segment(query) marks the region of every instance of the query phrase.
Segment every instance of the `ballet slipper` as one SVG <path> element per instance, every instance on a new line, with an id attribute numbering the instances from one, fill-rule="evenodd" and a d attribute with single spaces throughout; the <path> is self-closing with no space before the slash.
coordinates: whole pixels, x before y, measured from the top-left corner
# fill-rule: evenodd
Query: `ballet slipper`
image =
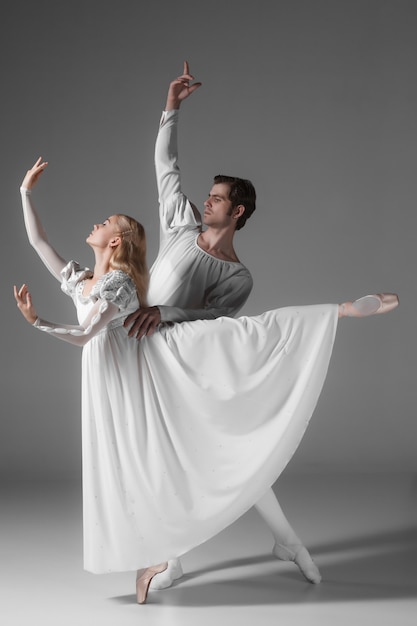
<path id="1" fill-rule="evenodd" d="M 276 558 L 286 561 L 293 561 L 298 567 L 301 572 L 308 582 L 315 584 L 319 584 L 321 581 L 321 575 L 317 567 L 311 557 L 307 549 L 301 544 L 289 544 L 287 545 L 275 543 L 273 550 L 273 553 Z"/>
<path id="2" fill-rule="evenodd" d="M 161 590 L 170 587 L 174 581 L 182 577 L 183 576 L 183 572 L 180 560 L 178 559 L 173 559 L 168 561 L 168 565 L 166 569 L 160 573 L 157 574 L 152 578 L 149 589 L 152 590 Z"/>
<path id="3" fill-rule="evenodd" d="M 397 294 L 391 293 L 381 293 L 364 296 L 352 302 L 346 302 L 340 305 L 342 317 L 344 316 L 351 317 L 365 317 L 373 315 L 387 313 L 396 308 L 399 304 L 399 299 Z"/>
<path id="4" fill-rule="evenodd" d="M 154 576 L 162 572 L 167 568 L 168 564 L 167 562 L 161 564 L 147 568 L 143 570 L 138 570 L 137 574 L 136 583 L 136 595 L 138 604 L 144 604 L 146 601 L 149 589 L 150 584 Z"/>

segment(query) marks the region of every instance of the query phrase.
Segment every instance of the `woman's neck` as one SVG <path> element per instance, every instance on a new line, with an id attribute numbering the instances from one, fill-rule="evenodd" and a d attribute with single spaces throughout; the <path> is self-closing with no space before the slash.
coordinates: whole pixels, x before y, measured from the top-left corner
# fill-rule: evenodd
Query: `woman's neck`
<path id="1" fill-rule="evenodd" d="M 101 277 L 106 274 L 110 271 L 110 259 L 112 255 L 110 252 L 110 255 L 107 251 L 103 254 L 95 253 L 95 263 L 94 267 L 92 280 L 95 282 Z"/>

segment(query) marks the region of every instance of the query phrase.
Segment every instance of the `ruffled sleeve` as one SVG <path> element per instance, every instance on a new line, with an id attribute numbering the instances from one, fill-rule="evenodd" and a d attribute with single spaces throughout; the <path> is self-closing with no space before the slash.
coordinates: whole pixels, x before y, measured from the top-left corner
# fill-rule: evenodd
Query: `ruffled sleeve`
<path id="1" fill-rule="evenodd" d="M 92 304 L 87 315 L 80 325 L 59 324 L 38 318 L 33 325 L 37 329 L 48 333 L 52 336 L 65 341 L 74 345 L 83 346 L 93 337 L 106 327 L 130 305 L 138 306 L 135 285 L 130 277 L 122 271 L 113 271 L 103 276 L 96 284 L 89 295 L 85 300 Z M 63 291 L 75 299 L 77 294 L 76 287 L 79 282 L 89 274 L 88 270 L 80 270 L 78 263 L 72 262 L 63 270 Z"/>
<path id="2" fill-rule="evenodd" d="M 61 288 L 64 293 L 70 297 L 74 297 L 76 285 L 81 281 L 92 276 L 92 272 L 87 268 L 81 268 L 78 262 L 72 260 L 61 270 Z"/>
<path id="3" fill-rule="evenodd" d="M 97 294 L 94 289 L 93 293 L 98 299 L 105 300 L 116 305 L 120 311 L 124 310 L 131 304 L 133 300 L 137 298 L 136 288 L 132 279 L 122 271 L 117 270 L 105 275 L 97 284 L 98 293 Z"/>

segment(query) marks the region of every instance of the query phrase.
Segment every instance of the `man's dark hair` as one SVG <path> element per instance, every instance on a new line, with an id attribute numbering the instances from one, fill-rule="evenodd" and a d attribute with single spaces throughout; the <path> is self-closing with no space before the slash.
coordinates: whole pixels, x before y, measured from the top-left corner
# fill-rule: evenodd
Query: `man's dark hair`
<path id="1" fill-rule="evenodd" d="M 236 230 L 243 228 L 243 227 L 256 208 L 256 194 L 254 186 L 249 180 L 236 177 L 221 175 L 214 176 L 214 184 L 225 183 L 229 185 L 229 198 L 232 203 L 232 209 L 239 205 L 243 205 L 245 209 L 244 213 L 238 218 L 236 225 Z"/>

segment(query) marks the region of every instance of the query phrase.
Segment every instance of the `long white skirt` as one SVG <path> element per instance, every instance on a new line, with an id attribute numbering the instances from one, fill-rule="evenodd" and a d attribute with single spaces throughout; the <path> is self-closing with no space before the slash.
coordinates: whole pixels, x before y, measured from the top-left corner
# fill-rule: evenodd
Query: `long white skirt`
<path id="1" fill-rule="evenodd" d="M 277 309 L 256 317 L 226 318 L 177 324 L 139 342 L 129 338 L 123 326 L 103 331 L 83 348 L 83 488 L 84 510 L 84 566 L 93 573 L 133 570 L 177 557 L 220 532 L 257 502 L 282 472 L 297 448 L 314 410 L 326 376 L 337 326 L 337 305 L 323 305 Z"/>

